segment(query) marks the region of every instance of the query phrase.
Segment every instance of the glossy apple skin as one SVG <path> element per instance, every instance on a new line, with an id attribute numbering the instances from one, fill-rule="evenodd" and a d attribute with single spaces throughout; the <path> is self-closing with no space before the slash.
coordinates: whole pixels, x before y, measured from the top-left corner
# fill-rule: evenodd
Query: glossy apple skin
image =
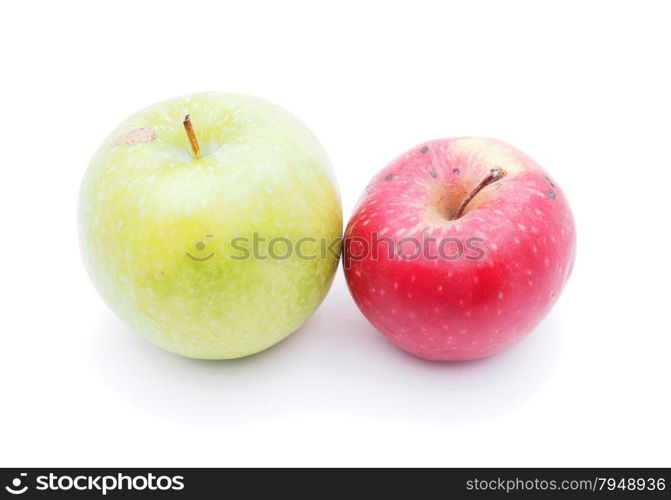
<path id="1" fill-rule="evenodd" d="M 514 344 L 528 334 L 550 310 L 560 295 L 573 266 L 576 240 L 574 220 L 564 193 L 553 178 L 528 156 L 504 142 L 483 138 L 456 138 L 432 141 L 417 146 L 395 160 L 372 180 L 357 205 L 345 232 L 344 265 L 348 286 L 356 303 L 368 320 L 392 342 L 409 353 L 430 360 L 468 360 L 489 356 Z M 493 168 L 504 168 L 506 176 L 482 189 L 471 201 L 461 219 L 448 220 L 461 202 Z M 395 250 L 389 253 L 384 237 L 392 239 Z M 402 238 L 414 238 L 421 243 L 421 251 L 418 245 Z M 372 250 L 376 245 L 379 251 L 374 256 Z"/>
<path id="2" fill-rule="evenodd" d="M 312 133 L 289 112 L 266 101 L 250 96 L 209 92 L 184 96 L 152 105 L 129 117 L 105 140 L 92 159 L 83 180 L 79 200 L 79 232 L 83 260 L 94 285 L 110 308 L 134 330 L 163 349 L 188 357 L 204 359 L 232 359 L 257 353 L 279 342 L 300 327 L 316 309 L 328 291 L 339 261 L 337 253 L 320 255 L 319 241 L 340 241 L 342 217 L 336 180 L 327 155 Z M 269 240 L 285 238 L 295 246 L 305 237 L 313 240 L 301 247 L 303 255 L 321 258 L 302 259 L 295 251 L 287 258 L 267 259 Z M 203 156 L 196 160 L 181 121 L 190 114 Z M 256 235 L 263 241 L 257 254 L 242 259 L 234 241 L 251 241 Z"/>

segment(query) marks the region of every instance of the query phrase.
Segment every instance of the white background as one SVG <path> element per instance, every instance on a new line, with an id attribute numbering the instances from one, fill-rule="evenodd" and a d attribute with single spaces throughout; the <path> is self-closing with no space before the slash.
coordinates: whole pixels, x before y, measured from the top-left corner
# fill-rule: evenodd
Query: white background
<path id="1" fill-rule="evenodd" d="M 5 2 L 0 9 L 1 92 L 0 101 L 2 260 L 0 466 L 444 465 L 449 466 L 670 466 L 671 284 L 671 95 L 669 10 L 665 2 L 390 2 L 238 1 Z M 76 231 L 76 205 L 79 183 L 89 159 L 106 134 L 126 116 L 155 101 L 202 90 L 233 91 L 258 95 L 286 107 L 311 127 L 329 153 L 339 178 L 346 220 L 370 176 L 406 149 L 431 138 L 470 135 L 499 137 L 516 145 L 551 171 L 569 197 L 578 224 L 578 258 L 574 273 L 557 307 L 531 336 L 505 353 L 476 363 L 440 364 L 415 359 L 393 347 L 371 328 L 350 299 L 340 268 L 334 287 L 317 313 L 292 337 L 260 355 L 227 363 L 185 360 L 147 344 L 116 319 L 95 293 L 80 262 Z"/>

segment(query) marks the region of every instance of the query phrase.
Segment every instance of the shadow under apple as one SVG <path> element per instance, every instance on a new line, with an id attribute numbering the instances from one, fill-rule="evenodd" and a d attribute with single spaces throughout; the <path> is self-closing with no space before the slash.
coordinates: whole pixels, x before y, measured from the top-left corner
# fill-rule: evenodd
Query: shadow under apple
<path id="1" fill-rule="evenodd" d="M 560 352 L 560 330 L 558 314 L 552 313 L 525 339 L 505 352 L 482 360 L 452 363 L 432 362 L 413 357 L 396 348 L 370 326 L 353 304 L 340 273 L 331 292 L 316 314 L 299 330 L 272 348 L 250 357 L 225 361 L 205 361 L 183 358 L 155 347 L 132 332 L 109 312 L 103 313 L 98 329 L 91 334 L 91 359 L 102 382 L 111 387 L 137 407 L 160 418 L 213 426 L 286 418 L 293 415 L 306 417 L 323 415 L 409 421 L 430 424 L 469 422 L 492 419 L 515 409 L 539 394 L 555 367 Z"/>

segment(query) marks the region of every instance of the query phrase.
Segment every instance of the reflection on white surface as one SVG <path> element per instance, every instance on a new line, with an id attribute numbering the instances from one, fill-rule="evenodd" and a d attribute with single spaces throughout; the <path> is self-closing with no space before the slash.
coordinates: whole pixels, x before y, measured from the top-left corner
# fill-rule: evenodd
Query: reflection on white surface
<path id="1" fill-rule="evenodd" d="M 298 331 L 273 348 L 251 357 L 225 361 L 201 361 L 184 358 L 158 349 L 133 333 L 109 312 L 102 316 L 99 327 L 89 336 L 92 362 L 101 381 L 135 406 L 160 418 L 175 419 L 188 423 L 220 425 L 295 416 L 326 414 L 433 423 L 474 421 L 492 419 L 521 405 L 538 393 L 554 368 L 560 352 L 560 332 L 557 315 L 552 313 L 524 340 L 507 351 L 490 358 L 470 362 L 450 363 L 430 362 L 410 356 L 388 342 L 370 326 L 351 300 L 340 271 L 331 292 L 316 314 Z"/>

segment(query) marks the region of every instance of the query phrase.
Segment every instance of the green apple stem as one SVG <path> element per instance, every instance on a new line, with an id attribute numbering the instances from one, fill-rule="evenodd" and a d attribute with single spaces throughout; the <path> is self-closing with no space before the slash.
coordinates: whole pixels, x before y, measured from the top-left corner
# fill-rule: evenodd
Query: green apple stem
<path id="1" fill-rule="evenodd" d="M 487 177 L 484 178 L 471 192 L 463 201 L 456 212 L 452 220 L 458 219 L 462 217 L 467 206 L 478 193 L 487 186 L 501 179 L 506 175 L 506 171 L 499 167 L 491 169 Z"/>
<path id="2" fill-rule="evenodd" d="M 187 114 L 184 119 L 183 124 L 186 131 L 187 136 L 189 140 L 193 154 L 196 159 L 201 159 L 201 154 L 197 139 L 192 124 L 190 120 L 190 116 L 191 115 Z"/>

